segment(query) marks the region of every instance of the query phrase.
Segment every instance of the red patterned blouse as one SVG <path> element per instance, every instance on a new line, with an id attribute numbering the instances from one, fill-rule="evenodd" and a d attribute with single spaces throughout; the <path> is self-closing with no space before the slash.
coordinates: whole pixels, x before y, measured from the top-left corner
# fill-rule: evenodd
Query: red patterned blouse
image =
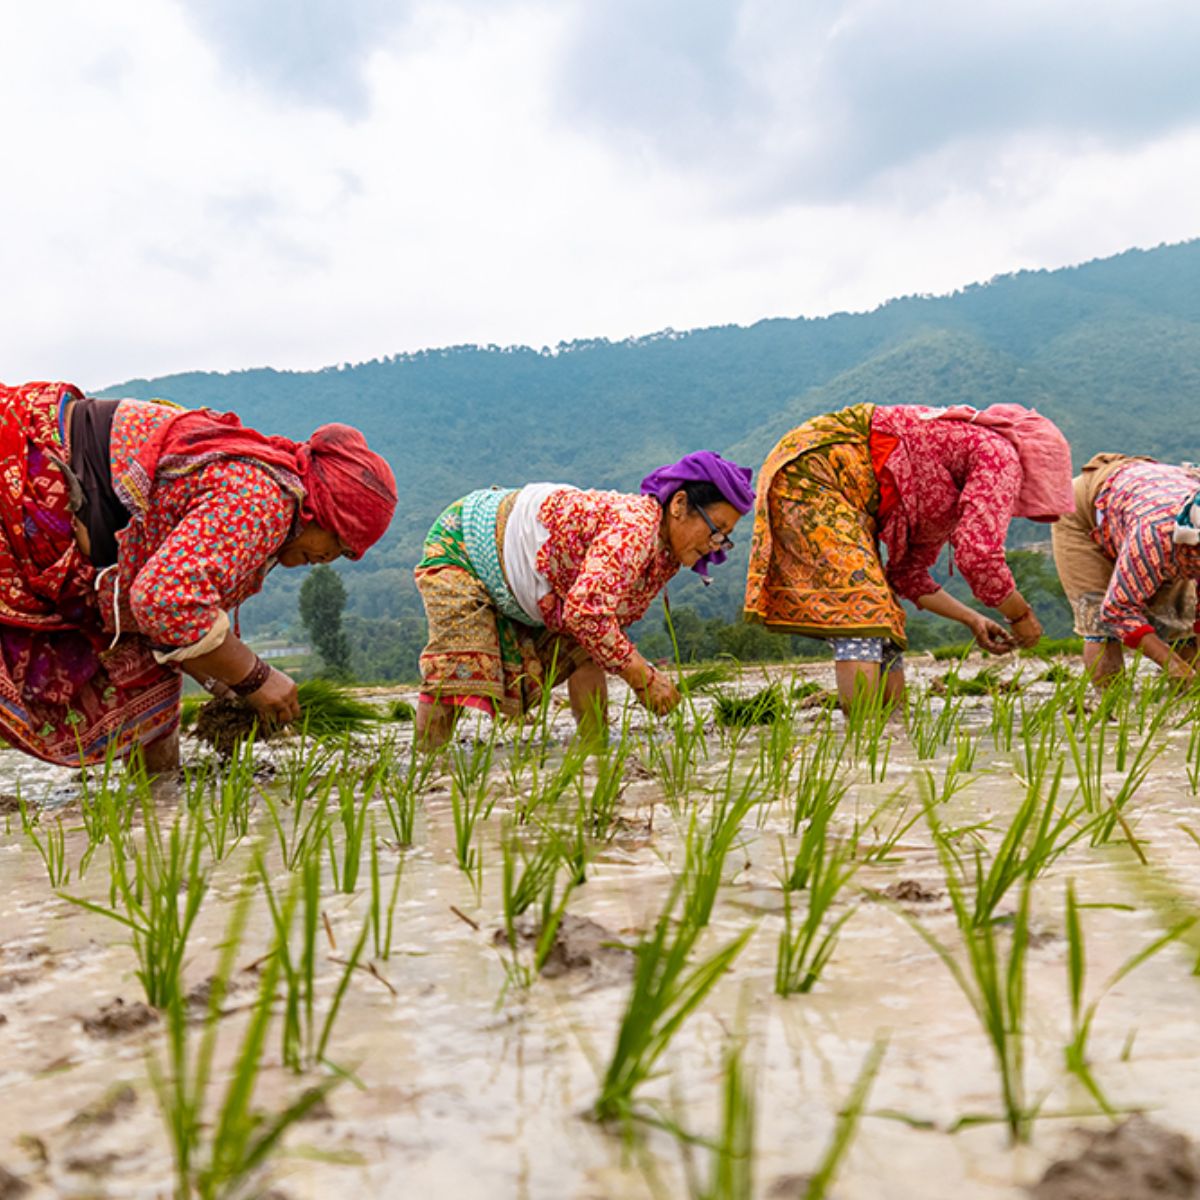
<path id="1" fill-rule="evenodd" d="M 884 458 L 880 480 L 884 500 L 893 497 L 891 506 L 880 510 L 880 537 L 888 551 L 887 578 L 897 594 L 913 602 L 940 589 L 929 572 L 948 541 L 962 575 L 979 601 L 994 609 L 1011 594 L 1016 585 L 1006 561 L 1004 547 L 1012 510 L 1023 480 L 1016 448 L 998 433 L 961 420 L 922 419 L 923 407 L 902 405 L 877 407 L 872 417 L 871 442 L 875 463 L 877 443 L 893 445 Z"/>
<path id="2" fill-rule="evenodd" d="M 541 505 L 537 517 L 550 533 L 537 555 L 537 569 L 553 588 L 539 603 L 546 627 L 572 635 L 589 653 L 595 663 L 610 673 L 619 673 L 634 655 L 634 646 L 623 630 L 644 615 L 653 599 L 680 568 L 680 561 L 658 541 L 663 510 L 655 498 L 605 491 L 565 489 L 551 494 Z"/>
<path id="3" fill-rule="evenodd" d="M 97 587 L 106 628 L 141 632 L 163 656 L 193 646 L 228 627 L 226 611 L 260 590 L 274 555 L 292 531 L 297 504 L 266 468 L 242 458 L 214 462 L 184 476 L 156 481 L 145 519 L 132 521 L 118 534 L 119 562 L 103 574 Z M 150 402 L 126 400 L 117 409 L 111 429 L 110 458 L 114 479 L 124 473 L 152 431 L 179 410 Z"/>

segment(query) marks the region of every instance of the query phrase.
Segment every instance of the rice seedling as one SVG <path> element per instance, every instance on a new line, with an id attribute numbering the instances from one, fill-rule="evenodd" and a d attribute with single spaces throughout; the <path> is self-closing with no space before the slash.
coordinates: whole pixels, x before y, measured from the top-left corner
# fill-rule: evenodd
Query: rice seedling
<path id="1" fill-rule="evenodd" d="M 248 892 L 236 906 L 225 937 L 198 1046 L 192 1055 L 189 1016 L 179 985 L 174 988 L 166 1011 L 168 1050 L 165 1065 L 152 1056 L 148 1062 L 151 1081 L 172 1146 L 175 1163 L 176 1195 L 180 1200 L 195 1195 L 207 1200 L 233 1195 L 250 1181 L 279 1145 L 288 1129 L 307 1115 L 341 1079 L 334 1075 L 305 1090 L 296 1100 L 275 1113 L 264 1113 L 253 1106 L 279 971 L 279 955 L 266 959 L 258 995 L 233 1061 L 225 1091 L 211 1115 L 209 1094 L 213 1081 L 221 1008 L 246 924 L 249 901 Z"/>
<path id="2" fill-rule="evenodd" d="M 1006 954 L 1001 950 L 1002 928 L 993 920 L 975 924 L 964 881 L 960 877 L 953 858 L 945 856 L 946 882 L 966 956 L 965 969 L 951 950 L 918 919 L 900 909 L 896 909 L 941 960 L 975 1012 L 992 1051 L 1000 1080 L 1004 1118 L 1014 1143 L 1027 1141 L 1039 1108 L 1026 1098 L 1024 1045 L 1026 962 L 1029 939 L 1029 917 L 1032 879 L 1026 874 L 1022 879 L 1019 899 Z M 974 1118 L 961 1118 L 960 1124 Z"/>
<path id="3" fill-rule="evenodd" d="M 186 777 L 186 789 L 189 802 L 207 795 L 207 816 L 203 824 L 211 855 L 218 863 L 249 833 L 252 796 L 254 791 L 254 739 L 238 739 L 228 757 L 220 760 L 214 770 L 209 761 L 190 771 Z M 203 812 L 203 808 L 198 806 L 195 811 Z"/>
<path id="4" fill-rule="evenodd" d="M 784 885 L 784 926 L 778 941 L 774 991 L 781 996 L 809 992 L 815 986 L 835 949 L 842 929 L 858 909 L 852 906 L 833 920 L 828 919 L 839 894 L 858 869 L 847 847 L 831 844 L 822 827 L 821 836 L 807 852 L 803 842 Z M 803 918 L 797 925 L 793 915 L 793 896 L 796 883 L 801 877 L 808 894 L 808 905 Z"/>
<path id="5" fill-rule="evenodd" d="M 593 1116 L 602 1121 L 634 1119 L 636 1093 L 653 1076 L 657 1063 L 678 1031 L 732 964 L 753 932 L 750 928 L 695 966 L 689 964 L 701 929 L 689 921 L 673 922 L 671 915 L 680 891 L 678 883 L 668 898 L 652 933 L 635 947 L 634 977 L 611 1057 L 593 1107 Z"/>
<path id="6" fill-rule="evenodd" d="M 179 723 L 180 729 L 185 731 L 193 728 L 196 723 L 199 711 L 208 700 L 210 696 L 205 695 L 185 695 L 181 698 Z"/>
<path id="7" fill-rule="evenodd" d="M 1080 656 L 1083 651 L 1083 638 L 1076 636 L 1060 638 L 1041 638 L 1034 647 L 1020 649 L 1018 653 L 1020 657 L 1030 657 L 1047 658 L 1062 656 Z"/>
<path id="8" fill-rule="evenodd" d="M 376 834 L 375 823 L 372 815 L 370 851 L 371 908 L 370 913 L 375 959 L 389 960 L 393 941 L 395 909 L 403 876 L 404 858 L 398 858 L 392 881 L 390 895 L 385 905 L 383 898 L 379 859 L 379 844 Z"/>
<path id="9" fill-rule="evenodd" d="M 544 765 L 534 774 L 531 785 L 523 799 L 519 798 L 513 808 L 518 821 L 525 822 L 539 814 L 545 820 L 548 813 L 551 817 L 556 816 L 564 798 L 575 789 L 576 782 L 582 775 L 595 746 L 587 739 L 575 739 L 566 747 L 561 759 L 553 769 L 548 770 Z"/>
<path id="10" fill-rule="evenodd" d="M 1128 760 L 1124 778 L 1116 789 L 1103 814 L 1093 830 L 1093 845 L 1098 846 L 1106 843 L 1119 825 L 1128 839 L 1130 835 L 1124 820 L 1124 810 L 1145 781 L 1155 760 L 1166 748 L 1166 742 L 1162 734 L 1162 728 L 1169 714 L 1169 709 L 1161 705 L 1149 719 L 1143 738 L 1133 751 L 1132 758 Z"/>
<path id="11" fill-rule="evenodd" d="M 897 848 L 911 829 L 921 818 L 923 811 L 919 808 L 910 816 L 904 788 L 899 788 L 877 805 L 863 822 L 856 819 L 851 843 L 853 856 L 863 864 L 890 864 L 899 861 Z M 865 841 L 868 832 L 874 835 L 869 845 Z"/>
<path id="12" fill-rule="evenodd" d="M 975 742 L 968 734 L 960 732 L 957 737 L 955 753 L 942 774 L 940 787 L 936 781 L 933 771 L 926 769 L 920 775 L 925 793 L 938 804 L 946 804 L 970 783 L 970 776 L 975 760 L 977 747 Z"/>
<path id="13" fill-rule="evenodd" d="M 741 696 L 729 693 L 721 693 L 716 696 L 713 711 L 715 721 L 720 727 L 744 727 L 771 723 L 784 718 L 786 701 L 783 690 L 778 684 L 772 684 L 749 696 Z"/>
<path id="14" fill-rule="evenodd" d="M 137 972 L 149 1005 L 162 1010 L 171 1005 L 179 984 L 187 941 L 208 886 L 208 875 L 201 863 L 205 837 L 202 821 L 183 810 L 177 812 L 169 833 L 163 833 L 152 799 L 145 793 L 141 794 L 144 836 L 140 844 L 123 836 L 118 829 L 110 831 L 110 907 L 60 892 L 61 896 L 77 906 L 117 922 L 129 929 L 140 966 Z"/>
<path id="15" fill-rule="evenodd" d="M 481 889 L 482 877 L 482 851 L 473 844 L 476 825 L 490 815 L 494 802 L 494 796 L 489 774 L 494 752 L 495 735 L 494 728 L 491 738 L 465 749 L 455 746 L 450 750 L 451 778 L 450 796 L 455 836 L 455 854 L 459 868 L 469 877 L 478 896 Z"/>
<path id="16" fill-rule="evenodd" d="M 414 706 L 408 701 L 401 699 L 396 699 L 389 703 L 385 710 L 386 719 L 395 722 L 410 722 L 415 719 L 416 711 Z"/>
<path id="17" fill-rule="evenodd" d="M 46 823 L 44 812 L 31 815 L 25 800 L 21 795 L 18 784 L 17 798 L 22 828 L 43 862 L 51 887 L 58 888 L 68 885 L 71 877 L 71 867 L 67 855 L 65 830 L 61 818 L 56 816 L 51 823 Z"/>
<path id="18" fill-rule="evenodd" d="M 725 861 L 730 850 L 740 835 L 742 824 L 758 797 L 756 771 L 752 768 L 738 785 L 734 780 L 736 758 L 730 757 L 724 786 L 706 826 L 701 827 L 696 811 L 691 814 L 687 834 L 683 875 L 685 896 L 683 920 L 701 927 L 708 923 L 722 879 Z"/>
<path id="19" fill-rule="evenodd" d="M 885 780 L 892 740 L 887 731 L 894 707 L 886 698 L 882 688 L 873 689 L 857 688 L 854 693 L 846 719 L 846 742 L 852 746 L 851 760 L 855 765 L 866 758 L 871 783 Z"/>
<path id="20" fill-rule="evenodd" d="M 360 776 L 356 773 L 348 772 L 335 775 L 334 780 L 338 796 L 335 812 L 342 829 L 340 865 L 332 823 L 326 827 L 325 834 L 335 889 L 351 895 L 356 889 L 361 866 L 363 846 L 368 825 L 370 794 L 365 788 L 359 789 Z"/>
<path id="21" fill-rule="evenodd" d="M 994 854 L 989 857 L 980 844 L 975 844 L 968 865 L 956 844 L 957 838 L 943 829 L 936 815 L 934 802 L 927 798 L 925 805 L 926 817 L 946 871 L 971 880 L 974 899 L 970 912 L 970 925 L 976 927 L 991 923 L 1001 901 L 1017 882 L 1035 880 L 1093 827 L 1094 821 L 1079 823 L 1085 807 L 1068 805 L 1060 810 L 1058 804 L 1064 764 L 1059 760 L 1049 784 L 1040 776 L 1037 784 L 1029 786 Z"/>
<path id="22" fill-rule="evenodd" d="M 947 696 L 936 709 L 929 692 L 918 694 L 909 688 L 905 698 L 905 720 L 910 739 L 919 760 L 931 760 L 937 753 L 956 733 L 963 699 Z"/>
<path id="23" fill-rule="evenodd" d="M 1200 793 L 1200 721 L 1193 721 L 1189 738 L 1185 763 L 1185 769 L 1190 788 L 1193 795 Z"/>
<path id="24" fill-rule="evenodd" d="M 887 1038 L 878 1038 L 865 1058 L 847 1100 L 838 1113 L 829 1143 L 816 1170 L 809 1178 L 804 1200 L 825 1200 L 846 1154 L 853 1141 L 871 1090 L 887 1049 Z"/>
<path id="25" fill-rule="evenodd" d="M 691 695 L 704 694 L 712 691 L 720 685 L 729 682 L 737 673 L 737 665 L 731 662 L 720 662 L 701 666 L 680 675 L 677 685 L 680 691 Z"/>
<path id="26" fill-rule="evenodd" d="M 1094 1076 L 1088 1056 L 1088 1041 L 1099 1004 L 1113 987 L 1166 946 L 1179 938 L 1197 923 L 1194 915 L 1177 922 L 1164 933 L 1125 961 L 1107 979 L 1094 999 L 1085 1006 L 1086 970 L 1086 948 L 1081 917 L 1073 880 L 1068 880 L 1065 903 L 1065 925 L 1068 944 L 1068 993 L 1071 1017 L 1071 1039 L 1063 1049 L 1067 1069 L 1076 1076 L 1106 1114 L 1113 1117 L 1115 1111 Z"/>
<path id="27" fill-rule="evenodd" d="M 954 660 L 963 661 L 979 647 L 972 641 L 947 644 L 933 649 L 929 652 L 935 661 L 945 661 Z"/>
<path id="28" fill-rule="evenodd" d="M 624 778 L 625 766 L 632 749 L 630 740 L 623 735 L 615 745 L 611 745 L 602 753 L 595 756 L 595 779 L 590 788 L 582 771 L 576 776 L 575 783 L 578 799 L 578 819 L 583 829 L 593 838 L 607 839 L 615 832 L 623 794 L 628 785 Z"/>
<path id="29" fill-rule="evenodd" d="M 374 777 L 378 793 L 382 800 L 396 841 L 403 848 L 414 844 L 415 815 L 420 795 L 427 783 L 436 761 L 430 756 L 412 752 L 404 770 L 393 770 L 390 755 L 384 765 L 385 769 L 376 772 Z"/>
<path id="30" fill-rule="evenodd" d="M 722 1073 L 722 1100 L 720 1132 L 711 1149 L 708 1185 L 697 1194 L 699 1200 L 752 1200 L 754 1194 L 754 1150 L 756 1111 L 753 1079 L 743 1066 L 741 1045 L 732 1044 L 725 1054 Z"/>
<path id="31" fill-rule="evenodd" d="M 845 743 L 836 743 L 831 722 L 827 716 L 816 732 L 803 746 L 797 758 L 795 790 L 792 797 L 791 832 L 796 833 L 803 822 L 809 819 L 818 811 L 830 806 L 836 807 L 849 788 L 842 761 Z"/>
<path id="32" fill-rule="evenodd" d="M 762 788 L 767 800 L 775 800 L 784 796 L 790 789 L 791 775 L 795 765 L 794 751 L 797 739 L 796 727 L 790 719 L 770 723 L 758 738 L 758 751 L 757 772 L 762 781 Z"/>
<path id="33" fill-rule="evenodd" d="M 647 764 L 657 777 L 669 804 L 677 813 L 691 790 L 693 775 L 701 757 L 707 753 L 703 720 L 696 714 L 686 715 L 680 705 L 661 724 L 667 728 L 665 737 L 656 736 L 656 731 L 650 730 L 646 736 Z"/>
<path id="34" fill-rule="evenodd" d="M 284 865 L 291 871 L 317 851 L 327 841 L 331 819 L 329 808 L 335 777 L 329 774 L 316 786 L 313 794 L 298 790 L 293 792 L 290 827 L 285 824 L 280 802 L 267 790 L 261 793 L 271 823 L 275 831 Z"/>

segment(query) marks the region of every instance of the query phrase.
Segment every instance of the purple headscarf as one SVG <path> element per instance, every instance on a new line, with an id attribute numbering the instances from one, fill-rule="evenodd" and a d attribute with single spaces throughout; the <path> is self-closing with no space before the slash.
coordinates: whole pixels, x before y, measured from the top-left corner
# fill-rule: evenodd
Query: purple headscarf
<path id="1" fill-rule="evenodd" d="M 688 454 L 675 463 L 660 467 L 643 479 L 640 489 L 642 494 L 654 496 L 665 509 L 672 496 L 686 484 L 694 482 L 706 482 L 715 486 L 730 505 L 743 515 L 754 508 L 755 494 L 751 486 L 752 470 L 726 460 L 714 452 L 705 450 Z M 701 556 L 692 569 L 707 582 L 708 566 L 723 563 L 727 557 L 725 551 L 715 550 Z"/>

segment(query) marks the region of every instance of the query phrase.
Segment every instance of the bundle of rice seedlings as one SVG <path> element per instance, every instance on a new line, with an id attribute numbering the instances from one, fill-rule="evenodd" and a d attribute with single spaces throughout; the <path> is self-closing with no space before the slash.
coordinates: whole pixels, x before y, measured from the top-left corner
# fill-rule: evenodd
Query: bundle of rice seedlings
<path id="1" fill-rule="evenodd" d="M 209 699 L 205 696 L 187 695 L 182 698 L 181 704 L 180 723 L 181 729 L 187 730 L 195 725 L 199 711 Z"/>
<path id="2" fill-rule="evenodd" d="M 329 680 L 313 679 L 300 683 L 297 690 L 302 716 L 289 728 L 302 729 L 315 738 L 337 737 L 350 733 L 364 733 L 384 717 L 377 708 L 352 696 L 348 690 Z M 237 699 L 211 699 L 197 708 L 194 723 L 194 735 L 223 755 L 229 755 L 238 741 L 254 735 L 260 740 L 270 740 L 290 727 L 263 724 L 253 708 Z"/>
<path id="3" fill-rule="evenodd" d="M 1037 682 L 1063 683 L 1071 681 L 1073 677 L 1072 673 L 1063 663 L 1055 663 L 1037 677 Z"/>
<path id="4" fill-rule="evenodd" d="M 296 723 L 297 728 L 305 728 L 311 736 L 324 737 L 367 732 L 373 724 L 383 719 L 378 709 L 366 702 L 356 698 L 345 688 L 329 680 L 318 678 L 302 682 L 297 689 L 302 716 Z"/>
<path id="5" fill-rule="evenodd" d="M 779 684 L 773 684 L 750 696 L 744 697 L 728 694 L 719 694 L 714 705 L 714 716 L 717 723 L 724 726 L 737 726 L 741 727 L 759 724 L 768 724 L 779 719 L 784 714 L 785 698 Z"/>
<path id="6" fill-rule="evenodd" d="M 680 691 L 692 694 L 709 691 L 721 684 L 729 681 L 736 672 L 732 663 L 714 663 L 702 666 L 681 675 L 678 682 Z"/>
<path id="7" fill-rule="evenodd" d="M 412 721 L 415 717 L 415 707 L 409 702 L 402 699 L 396 699 L 389 704 L 386 709 L 386 718 L 392 721 Z"/>
<path id="8" fill-rule="evenodd" d="M 933 680 L 930 685 L 930 690 L 939 695 L 966 696 L 985 696 L 1000 692 L 1019 691 L 1019 683 L 1015 680 L 1006 681 L 999 678 L 999 669 L 993 665 L 981 669 L 973 678 L 963 678 L 953 671 L 941 678 Z"/>

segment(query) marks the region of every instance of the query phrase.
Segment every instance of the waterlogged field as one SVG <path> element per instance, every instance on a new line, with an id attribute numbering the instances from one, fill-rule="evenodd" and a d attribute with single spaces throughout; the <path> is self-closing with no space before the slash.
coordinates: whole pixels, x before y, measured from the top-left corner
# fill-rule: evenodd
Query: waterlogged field
<path id="1" fill-rule="evenodd" d="M 1194 1195 L 1191 1151 L 1157 1127 L 1200 1138 L 1200 925 L 1200 822 L 1193 816 L 1200 770 L 1197 697 L 1168 694 L 1155 674 L 1092 701 L 1073 666 L 1013 661 L 982 675 L 976 660 L 954 669 L 918 667 L 906 714 L 833 713 L 808 684 L 829 684 L 828 668 L 693 681 L 689 700 L 670 719 L 649 723 L 617 693 L 613 736 L 604 755 L 586 759 L 566 746 L 571 721 L 555 708 L 517 739 L 486 724 L 433 760 L 412 759 L 409 727 L 382 723 L 377 733 L 241 747 L 225 762 L 193 743 L 178 792 L 153 791 L 116 769 L 79 776 L 0 752 L 0 1196 L 837 1197 L 847 1200 L 1109 1196 Z M 1092 1160 L 1039 1184 L 1049 1164 L 1076 1156 L 1134 1111 L 1148 1116 L 1091 1147 Z"/>

